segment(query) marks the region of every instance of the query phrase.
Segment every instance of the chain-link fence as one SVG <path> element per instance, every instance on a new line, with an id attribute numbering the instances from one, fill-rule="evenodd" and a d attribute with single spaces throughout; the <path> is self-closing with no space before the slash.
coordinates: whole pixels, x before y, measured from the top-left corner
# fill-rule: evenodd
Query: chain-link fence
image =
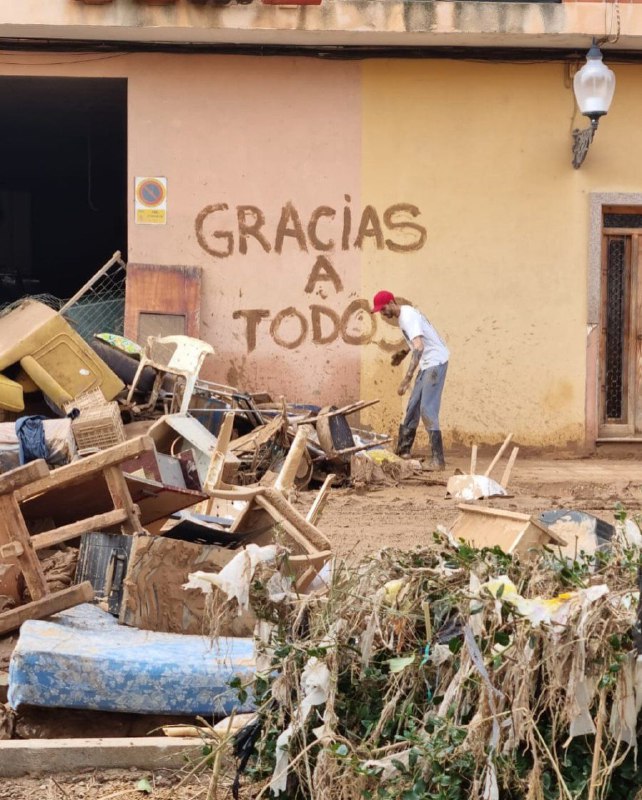
<path id="1" fill-rule="evenodd" d="M 126 264 L 122 259 L 120 252 L 116 252 L 108 262 L 96 272 L 72 298 L 64 300 L 49 294 L 30 295 L 29 298 L 44 303 L 62 314 L 65 318 L 85 340 L 91 340 L 94 334 L 106 332 L 122 335 L 124 331 Z M 1 307 L 0 314 L 4 314 L 23 303 L 24 298 Z"/>
<path id="2" fill-rule="evenodd" d="M 124 331 L 126 265 L 120 257 L 120 252 L 116 252 L 108 262 L 69 300 L 61 307 L 60 312 L 73 326 L 84 339 L 89 340 L 96 333 L 106 332 L 122 335 Z"/>

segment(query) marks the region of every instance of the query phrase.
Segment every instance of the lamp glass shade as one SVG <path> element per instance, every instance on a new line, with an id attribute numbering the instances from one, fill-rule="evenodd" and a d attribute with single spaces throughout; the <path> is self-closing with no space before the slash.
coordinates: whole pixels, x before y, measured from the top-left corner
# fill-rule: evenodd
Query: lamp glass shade
<path id="1" fill-rule="evenodd" d="M 608 112 L 613 98 L 615 87 L 615 74 L 603 63 L 602 54 L 598 47 L 594 46 L 587 52 L 586 64 L 574 75 L 573 87 L 578 106 L 582 114 L 594 118 L 604 115 Z"/>

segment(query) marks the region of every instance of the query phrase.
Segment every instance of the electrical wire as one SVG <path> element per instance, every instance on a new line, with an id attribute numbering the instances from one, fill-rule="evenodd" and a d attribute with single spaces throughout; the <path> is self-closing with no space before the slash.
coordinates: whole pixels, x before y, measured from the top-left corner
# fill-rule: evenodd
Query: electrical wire
<path id="1" fill-rule="evenodd" d="M 10 65 L 39 67 L 42 66 L 48 66 L 71 65 L 85 63 L 89 63 L 118 58 L 129 55 L 129 53 L 120 52 L 107 55 L 99 55 L 94 58 L 77 59 L 61 61 L 31 61 L 27 62 L 23 61 L 8 60 L 0 59 L 0 64 Z"/>

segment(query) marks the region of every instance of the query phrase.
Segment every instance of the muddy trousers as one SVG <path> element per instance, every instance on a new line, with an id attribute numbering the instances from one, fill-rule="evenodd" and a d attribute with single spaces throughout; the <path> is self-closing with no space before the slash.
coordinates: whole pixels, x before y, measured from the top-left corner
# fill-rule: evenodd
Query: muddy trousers
<path id="1" fill-rule="evenodd" d="M 420 371 L 417 376 L 409 399 L 404 420 L 400 428 L 398 455 L 408 455 L 411 450 L 420 421 L 423 421 L 430 438 L 433 460 L 443 465 L 444 460 L 439 423 L 439 414 L 442 395 L 448 366 L 448 362 Z"/>

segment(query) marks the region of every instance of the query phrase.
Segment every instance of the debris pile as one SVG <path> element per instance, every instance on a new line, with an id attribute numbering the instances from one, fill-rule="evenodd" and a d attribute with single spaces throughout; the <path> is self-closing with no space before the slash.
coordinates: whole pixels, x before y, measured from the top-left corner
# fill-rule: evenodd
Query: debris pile
<path id="1" fill-rule="evenodd" d="M 243 688 L 256 694 L 258 721 L 237 736 L 237 750 L 246 773 L 262 787 L 261 795 L 349 800 L 366 797 L 513 800 L 639 797 L 642 779 L 635 766 L 637 756 L 636 719 L 642 703 L 642 681 L 636 645 L 637 582 L 641 553 L 622 540 L 613 540 L 611 550 L 569 560 L 549 550 L 524 560 L 495 548 L 476 549 L 438 533 L 432 546 L 406 553 L 388 549 L 351 570 L 336 566 L 328 592 L 304 597 L 275 589 L 275 572 L 253 579 L 249 603 L 261 621 L 262 661 L 253 682 Z"/>
<path id="2" fill-rule="evenodd" d="M 215 351 L 208 343 L 184 335 L 150 336 L 141 344 L 124 337 L 121 323 L 106 331 L 101 325 L 107 305 L 110 323 L 116 319 L 115 307 L 124 308 L 124 295 L 113 300 L 95 287 L 115 285 L 108 274 L 115 265 L 120 288 L 126 268 L 117 253 L 72 299 L 58 309 L 36 298 L 26 298 L 0 310 L 0 620 L 0 635 L 21 629 L 20 642 L 12 660 L 9 697 L 14 706 L 39 698 L 40 705 L 139 711 L 139 699 L 115 690 L 110 697 L 82 689 L 83 672 L 70 666 L 81 663 L 96 674 L 109 674 L 120 661 L 100 647 L 101 665 L 84 659 L 105 633 L 120 642 L 115 620 L 123 626 L 124 652 L 158 648 L 157 664 L 172 660 L 181 647 L 166 636 L 199 637 L 203 632 L 208 612 L 201 590 L 183 590 L 190 574 L 198 569 L 222 574 L 237 554 L 275 544 L 287 556 L 288 574 L 297 592 L 306 592 L 332 557 L 331 544 L 317 525 L 333 481 L 349 481 L 351 456 L 388 443 L 387 437 L 351 428 L 347 418 L 378 401 L 354 402 L 339 408 L 296 405 L 201 379 L 201 369 Z M 217 630 L 224 637 L 250 636 L 256 619 L 250 614 Z M 291 502 L 295 491 L 315 486 L 320 489 L 304 513 Z M 61 625 L 61 638 L 72 648 L 43 653 L 42 642 L 53 642 Z M 160 698 L 174 712 L 170 686 Z M 90 613 L 74 608 L 89 601 L 97 605 Z M 38 622 L 72 608 L 60 621 Z M 150 686 L 157 668 L 147 659 Z M 187 703 L 185 713 L 206 707 Z M 245 653 L 246 641 L 235 650 Z"/>
<path id="3" fill-rule="evenodd" d="M 390 438 L 351 426 L 348 419 L 377 400 L 322 407 L 302 405 L 201 379 L 201 370 L 214 348 L 192 336 L 152 336 L 140 344 L 125 338 L 120 330 L 98 330 L 89 317 L 103 303 L 81 302 L 85 286 L 73 301 L 82 304 L 82 336 L 67 316 L 34 299 L 25 299 L 0 313 L 0 635 L 22 629 L 11 661 L 8 700 L 14 710 L 22 705 L 180 714 L 253 713 L 235 737 L 242 770 L 261 784 L 260 795 L 346 800 L 366 797 L 444 800 L 528 800 L 633 798 L 642 785 L 635 769 L 637 713 L 642 706 L 642 668 L 638 668 L 640 532 L 624 525 L 619 532 L 587 514 L 556 509 L 537 516 L 463 503 L 449 532 L 436 534 L 432 545 L 410 552 L 389 549 L 350 568 L 335 562 L 330 541 L 317 525 L 333 484 L 351 481 L 357 491 L 404 483 L 439 483 L 453 499 L 470 501 L 505 495 L 518 449 L 513 447 L 499 484 L 490 477 L 513 437 L 509 434 L 482 476 L 477 473 L 477 449 L 473 447 L 470 472 L 445 479 L 424 475 L 420 463 L 398 458 L 386 448 Z M 0 707 L 0 738 L 13 735 L 12 716 Z M 305 511 L 292 500 L 298 491 L 314 487 Z"/>

